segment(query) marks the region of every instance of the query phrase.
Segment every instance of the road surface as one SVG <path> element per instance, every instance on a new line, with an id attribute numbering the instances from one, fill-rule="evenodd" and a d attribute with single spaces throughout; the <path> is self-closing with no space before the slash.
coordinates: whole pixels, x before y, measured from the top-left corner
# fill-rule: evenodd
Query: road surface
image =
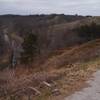
<path id="1" fill-rule="evenodd" d="M 80 91 L 76 92 L 73 94 L 65 98 L 65 100 L 100 100 L 100 71 L 98 71 L 94 73 L 92 78 L 85 83 L 88 83 L 89 87 L 87 87 L 83 89 Z"/>

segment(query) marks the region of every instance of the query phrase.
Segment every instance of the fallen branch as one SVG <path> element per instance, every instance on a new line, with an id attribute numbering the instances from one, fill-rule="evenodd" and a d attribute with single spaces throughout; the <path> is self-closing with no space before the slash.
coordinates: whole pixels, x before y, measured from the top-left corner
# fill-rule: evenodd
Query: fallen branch
<path id="1" fill-rule="evenodd" d="M 51 89 L 52 85 L 45 81 L 43 81 L 43 85 L 44 84 L 49 87 L 50 87 Z"/>
<path id="2" fill-rule="evenodd" d="M 33 87 L 30 87 L 28 88 L 34 91 L 39 95 L 41 95 L 41 92 L 40 91 Z"/>

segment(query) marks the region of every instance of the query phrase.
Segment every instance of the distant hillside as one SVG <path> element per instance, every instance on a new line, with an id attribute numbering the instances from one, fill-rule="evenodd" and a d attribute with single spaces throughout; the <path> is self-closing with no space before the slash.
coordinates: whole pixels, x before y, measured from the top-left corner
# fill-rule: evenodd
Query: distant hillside
<path id="1" fill-rule="evenodd" d="M 72 15 L 68 15 L 60 14 L 62 15 L 53 14 L 51 15 L 33 15 L 27 16 L 11 15 L 1 15 L 0 18 L 0 34 L 5 34 L 5 33 L 9 35 L 9 36 L 14 33 L 19 36 L 23 38 L 25 35 L 31 32 L 34 34 L 36 34 L 38 37 L 38 41 L 41 51 L 41 53 L 44 52 L 48 51 L 50 49 L 51 52 L 51 49 L 57 49 L 63 47 L 65 47 L 67 44 L 69 45 L 71 44 L 68 44 L 71 41 L 67 40 L 69 37 L 68 35 L 67 37 L 67 31 L 69 27 L 66 27 L 68 26 L 67 23 L 71 23 L 71 22 L 83 19 L 84 19 L 86 18 L 82 16 Z M 64 28 L 63 25 L 64 24 L 66 25 Z"/>
<path id="2" fill-rule="evenodd" d="M 32 15 L 28 16 L 10 15 L 4 15 L 0 16 L 0 35 L 2 39 L 2 41 L 0 41 L 2 45 L 1 46 L 1 52 L 3 52 L 5 54 L 7 52 L 11 52 L 11 47 L 10 43 L 12 40 L 16 41 L 16 45 L 20 45 L 17 48 L 21 49 L 21 44 L 23 40 L 23 39 L 26 35 L 30 33 L 35 34 L 38 38 L 38 42 L 39 56 L 45 57 L 49 54 L 57 50 L 60 50 L 68 47 L 75 46 L 79 45 L 85 42 L 86 42 L 84 38 L 79 36 L 79 33 L 78 33 L 72 30 L 75 29 L 77 27 L 79 27 L 81 25 L 88 24 L 92 22 L 98 23 L 99 25 L 100 21 L 100 17 L 87 17 L 75 15 L 53 14 L 51 15 Z M 8 35 L 9 39 L 9 44 L 6 40 L 5 42 L 5 34 Z M 9 54 L 11 53 L 7 53 Z"/>

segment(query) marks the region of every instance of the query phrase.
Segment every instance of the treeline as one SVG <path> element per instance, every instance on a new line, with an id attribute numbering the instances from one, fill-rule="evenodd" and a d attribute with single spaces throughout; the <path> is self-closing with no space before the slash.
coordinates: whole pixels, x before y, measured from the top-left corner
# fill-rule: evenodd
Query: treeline
<path id="1" fill-rule="evenodd" d="M 88 25 L 88 24 L 83 25 L 75 29 L 78 33 L 79 37 L 83 38 L 87 41 L 93 40 L 99 38 L 100 38 L 100 24 L 97 24 L 93 22 L 92 23 Z"/>

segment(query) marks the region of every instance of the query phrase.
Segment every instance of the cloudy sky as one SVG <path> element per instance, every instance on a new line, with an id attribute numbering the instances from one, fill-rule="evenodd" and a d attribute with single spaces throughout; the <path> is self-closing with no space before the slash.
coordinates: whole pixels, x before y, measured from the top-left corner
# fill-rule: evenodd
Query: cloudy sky
<path id="1" fill-rule="evenodd" d="M 58 13 L 62 14 L 60 13 L 69 14 L 73 14 L 88 15 L 98 15 L 96 16 L 100 15 L 100 0 L 0 0 L 0 12 L 1 16 L 3 14 L 23 14 L 21 15 L 25 14 L 23 15 L 30 14 L 44 14 L 57 13 L 60 14 Z"/>

